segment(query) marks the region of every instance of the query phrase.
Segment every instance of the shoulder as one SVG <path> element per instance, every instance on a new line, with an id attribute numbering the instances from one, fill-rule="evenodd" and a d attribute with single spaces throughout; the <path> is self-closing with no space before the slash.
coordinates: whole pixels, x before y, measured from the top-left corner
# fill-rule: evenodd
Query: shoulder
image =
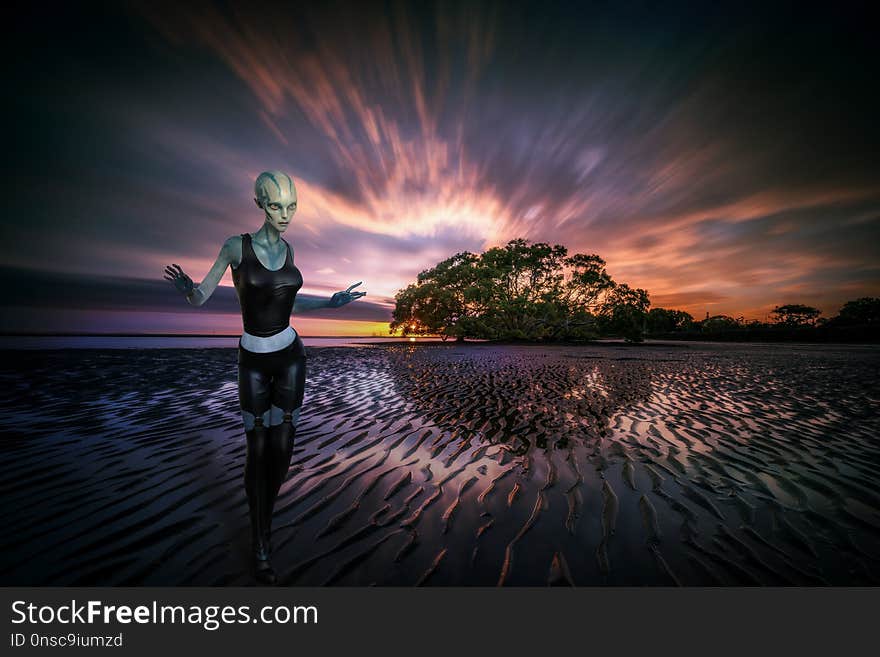
<path id="1" fill-rule="evenodd" d="M 234 235 L 227 238 L 224 243 L 221 252 L 225 255 L 227 260 L 233 267 L 237 267 L 240 263 L 242 258 L 242 253 L 243 235 Z"/>
<path id="2" fill-rule="evenodd" d="M 229 253 L 236 253 L 240 254 L 242 245 L 244 240 L 242 235 L 234 235 L 226 239 L 223 245 L 223 250 Z"/>

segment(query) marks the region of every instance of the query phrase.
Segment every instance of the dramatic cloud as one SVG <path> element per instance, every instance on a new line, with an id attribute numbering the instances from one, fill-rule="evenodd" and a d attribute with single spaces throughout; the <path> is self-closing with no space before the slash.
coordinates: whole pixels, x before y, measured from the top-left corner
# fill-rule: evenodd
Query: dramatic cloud
<path id="1" fill-rule="evenodd" d="M 21 52 L 13 99 L 16 175 L 9 179 L 11 208 L 2 226 L 10 284 L 23 285 L 22 272 L 52 272 L 73 278 L 66 295 L 42 298 L 42 309 L 95 301 L 100 288 L 101 312 L 167 312 L 167 330 L 175 331 L 174 307 L 159 299 L 164 264 L 178 262 L 198 281 L 207 272 L 227 236 L 259 229 L 262 217 L 253 202 L 252 182 L 263 169 L 286 169 L 296 181 L 301 204 L 287 235 L 305 278 L 304 294 L 328 295 L 362 279 L 372 304 L 345 321 L 386 322 L 394 295 L 422 270 L 460 250 L 479 251 L 517 237 L 566 245 L 570 252 L 599 253 L 615 279 L 650 291 L 653 305 L 761 318 L 777 303 L 810 303 L 833 315 L 846 299 L 880 294 L 880 179 L 874 160 L 880 146 L 876 124 L 878 63 L 862 16 L 839 9 L 793 14 L 759 6 L 642 8 L 540 3 L 190 3 L 171 5 L 144 2 L 99 12 L 71 6 L 16 16 Z M 234 325 L 237 309 L 227 273 L 215 301 L 224 326 Z M 10 307 L 38 307 L 20 296 Z M 179 310 L 181 327 L 190 322 L 188 310 Z"/>

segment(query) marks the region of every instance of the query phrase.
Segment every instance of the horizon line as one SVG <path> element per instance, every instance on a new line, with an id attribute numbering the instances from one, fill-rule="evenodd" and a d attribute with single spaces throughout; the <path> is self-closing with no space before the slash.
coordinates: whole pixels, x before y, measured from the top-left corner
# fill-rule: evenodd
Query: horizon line
<path id="1" fill-rule="evenodd" d="M 207 337 L 226 338 L 240 338 L 242 334 L 224 334 L 160 333 L 135 333 L 113 332 L 99 333 L 49 332 L 45 333 L 27 332 L 0 332 L 0 337 L 184 337 L 203 338 Z M 438 336 L 412 336 L 390 335 L 386 336 L 366 335 L 307 335 L 298 333 L 299 337 L 308 338 L 389 338 L 412 337 L 440 337 Z"/>

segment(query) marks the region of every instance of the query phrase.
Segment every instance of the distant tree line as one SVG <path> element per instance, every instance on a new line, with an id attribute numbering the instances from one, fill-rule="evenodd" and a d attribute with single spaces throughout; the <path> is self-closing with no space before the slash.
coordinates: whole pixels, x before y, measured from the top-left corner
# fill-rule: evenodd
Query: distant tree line
<path id="1" fill-rule="evenodd" d="M 804 304 L 788 304 L 774 307 L 770 314 L 770 321 L 746 320 L 741 316 L 736 318 L 726 315 L 707 316 L 702 320 L 696 321 L 687 312 L 657 308 L 652 309 L 647 313 L 646 335 L 657 338 L 699 339 L 755 341 L 864 342 L 880 342 L 880 298 L 863 297 L 845 303 L 837 314 L 831 318 L 822 317 L 819 309 Z"/>
<path id="2" fill-rule="evenodd" d="M 438 335 L 445 339 L 466 339 L 580 342 L 607 336 L 618 336 L 635 343 L 647 337 L 706 339 L 810 339 L 804 332 L 819 340 L 870 340 L 880 332 L 880 299 L 864 298 L 846 303 L 837 316 L 826 320 L 818 309 L 799 304 L 778 305 L 772 312 L 773 321 L 766 323 L 718 315 L 697 321 L 685 311 L 650 307 L 648 291 L 614 281 L 605 269 L 606 262 L 596 254 L 569 254 L 564 246 L 516 239 L 480 254 L 461 252 L 420 273 L 416 281 L 397 293 L 390 330 L 406 335 Z"/>

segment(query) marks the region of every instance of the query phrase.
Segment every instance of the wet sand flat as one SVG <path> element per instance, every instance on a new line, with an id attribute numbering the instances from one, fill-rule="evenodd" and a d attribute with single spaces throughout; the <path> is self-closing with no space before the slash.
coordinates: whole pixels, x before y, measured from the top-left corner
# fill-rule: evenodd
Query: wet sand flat
<path id="1" fill-rule="evenodd" d="M 542 346 L 425 344 L 308 348 L 307 387 L 291 469 L 279 499 L 274 522 L 275 567 L 286 585 L 877 585 L 880 581 L 880 348 L 870 346 L 667 343 L 646 345 Z M 243 479 L 245 440 L 238 408 L 236 350 L 214 349 L 4 351 L 0 370 L 2 388 L 0 487 L 2 491 L 1 585 L 246 585 L 252 583 L 247 568 L 249 529 Z"/>

